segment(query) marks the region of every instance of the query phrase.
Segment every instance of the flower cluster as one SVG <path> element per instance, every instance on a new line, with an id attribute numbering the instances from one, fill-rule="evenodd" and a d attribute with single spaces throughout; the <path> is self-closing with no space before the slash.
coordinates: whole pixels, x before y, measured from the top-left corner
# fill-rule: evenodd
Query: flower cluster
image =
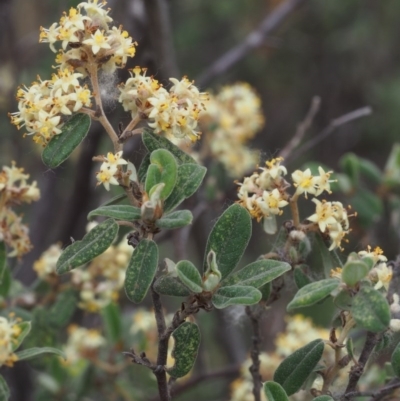
<path id="1" fill-rule="evenodd" d="M 157 133 L 164 133 L 167 137 L 174 138 L 188 138 L 195 142 L 199 137 L 198 124 L 199 117 L 204 107 L 203 101 L 207 100 L 207 94 L 199 92 L 198 88 L 184 76 L 180 81 L 174 78 L 169 78 L 173 85 L 168 91 L 156 80 L 152 77 L 146 76 L 146 70 L 136 66 L 132 71 L 131 76 L 126 82 L 119 87 L 120 93 L 119 100 L 122 104 L 125 111 L 131 112 L 132 118 L 150 119 L 148 124 Z"/>
<path id="2" fill-rule="evenodd" d="M 283 177 L 287 172 L 286 168 L 280 165 L 282 158 L 277 158 L 266 162 L 266 168 L 260 168 L 261 173 L 254 172 L 250 177 L 246 177 L 242 183 L 238 183 L 239 187 L 238 193 L 239 201 L 250 213 L 254 217 L 259 221 L 263 219 L 266 232 L 275 232 L 276 226 L 276 215 L 282 214 L 281 208 L 285 207 L 288 203 L 289 198 L 285 191 L 289 185 Z"/>
<path id="3" fill-rule="evenodd" d="M 330 183 L 336 180 L 329 180 L 332 171 L 326 172 L 324 170 L 320 165 L 318 168 L 319 176 L 313 176 L 310 169 L 308 167 L 305 171 L 297 170 L 292 174 L 292 178 L 294 185 L 296 188 L 295 196 L 299 196 L 299 195 L 304 193 L 306 198 L 308 193 L 317 197 L 325 191 L 331 193 L 330 187 Z"/>
<path id="4" fill-rule="evenodd" d="M 318 338 L 329 338 L 329 331 L 325 329 L 314 326 L 311 320 L 300 315 L 296 315 L 286 318 L 287 325 L 285 331 L 279 334 L 275 340 L 275 351 L 271 353 L 260 353 L 260 372 L 263 381 L 273 380 L 273 373 L 285 357 L 289 356 L 298 349 L 309 343 L 309 342 Z M 253 383 L 249 368 L 252 363 L 250 357 L 243 365 L 241 371 L 241 376 L 231 384 L 231 401 L 253 401 L 254 397 L 252 393 Z M 303 390 L 290 398 L 294 401 L 304 401 L 309 398 L 307 393 Z M 261 400 L 266 401 L 266 398 L 262 391 Z"/>
<path id="5" fill-rule="evenodd" d="M 120 170 L 119 166 L 128 164 L 128 162 L 122 158 L 122 151 L 121 151 L 114 154 L 110 152 L 105 156 L 101 156 L 97 158 L 101 158 L 103 162 L 100 168 L 100 171 L 95 175 L 98 181 L 97 185 L 103 184 L 107 191 L 110 189 L 110 184 L 115 185 L 119 185 L 118 178 L 120 174 Z"/>
<path id="6" fill-rule="evenodd" d="M 66 362 L 69 366 L 75 364 L 83 359 L 90 359 L 97 356 L 99 348 L 106 344 L 105 338 L 101 335 L 99 331 L 94 329 L 89 329 L 75 325 L 68 326 L 69 337 L 66 346 L 63 348 L 66 356 Z"/>
<path id="7" fill-rule="evenodd" d="M 53 52 L 57 52 L 55 45 L 56 42 L 61 42 L 61 48 L 56 58 L 56 62 L 63 68 L 70 66 L 85 74 L 85 64 L 93 60 L 104 70 L 108 72 L 114 72 L 116 68 L 124 68 L 128 58 L 135 55 L 135 43 L 126 31 L 122 30 L 122 27 L 110 26 L 113 21 L 108 14 L 109 10 L 104 9 L 106 2 L 98 2 L 98 0 L 88 0 L 90 1 L 78 4 L 77 8 L 71 8 L 68 13 L 64 13 L 58 24 L 54 23 L 47 29 L 41 27 L 40 42 L 47 42 Z M 85 16 L 80 12 L 85 11 Z"/>
<path id="8" fill-rule="evenodd" d="M 311 200 L 316 204 L 316 209 L 315 213 L 307 218 L 310 222 L 317 224 L 321 233 L 325 233 L 328 234 L 332 242 L 329 250 L 332 250 L 340 246 L 341 242 L 346 234 L 349 232 L 349 223 L 347 210 L 343 206 L 341 202 L 328 202 L 324 200 L 322 202 L 315 198 Z"/>
<path id="9" fill-rule="evenodd" d="M 201 117 L 201 122 L 204 127 L 205 133 L 205 140 L 213 157 L 220 161 L 225 167 L 228 174 L 233 177 L 238 177 L 257 163 L 259 159 L 259 152 L 252 150 L 245 146 L 246 142 L 253 137 L 262 127 L 264 123 L 261 107 L 261 100 L 248 83 L 237 83 L 233 85 L 223 87 L 219 93 L 210 97 L 210 99 L 206 104 L 206 110 Z"/>
<path id="10" fill-rule="evenodd" d="M 80 73 L 74 73 L 71 68 L 66 67 L 57 71 L 57 74 L 53 74 L 51 80 L 40 80 L 33 82 L 30 87 L 20 87 L 17 93 L 18 106 L 19 112 L 9 113 L 12 124 L 16 125 L 18 129 L 25 126 L 28 135 L 33 135 L 33 140 L 44 147 L 55 135 L 62 133 L 61 129 L 68 116 L 69 116 L 85 107 L 91 107 L 91 91 L 85 86 L 81 86 L 78 79 L 84 76 Z"/>
<path id="11" fill-rule="evenodd" d="M 30 203 L 38 200 L 40 196 L 40 192 L 35 181 L 31 184 L 28 183 L 29 174 L 24 174 L 24 169 L 16 167 L 14 161 L 10 167 L 4 165 L 0 173 L 0 241 L 4 241 L 13 250 L 7 255 L 10 257 L 19 257 L 31 250 L 32 247 L 28 235 L 28 228 L 22 222 L 22 217 L 17 215 L 12 209 L 12 206 L 22 203 Z"/>
<path id="12" fill-rule="evenodd" d="M 33 267 L 39 278 L 45 280 L 56 272 L 56 264 L 62 252 L 61 245 L 58 243 L 50 246 L 47 250 L 43 252 L 39 259 L 34 262 Z"/>
<path id="13" fill-rule="evenodd" d="M 14 362 L 18 361 L 18 358 L 14 351 L 20 343 L 19 338 L 22 332 L 18 319 L 11 319 L 9 320 L 4 317 L 0 317 L 0 366 L 6 365 L 7 366 L 13 366 Z"/>

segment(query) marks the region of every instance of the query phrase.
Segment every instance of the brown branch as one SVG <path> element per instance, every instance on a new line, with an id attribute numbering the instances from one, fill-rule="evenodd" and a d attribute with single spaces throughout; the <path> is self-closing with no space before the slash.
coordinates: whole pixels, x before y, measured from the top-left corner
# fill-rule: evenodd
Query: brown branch
<path id="1" fill-rule="evenodd" d="M 218 59 L 196 79 L 197 85 L 203 87 L 209 83 L 215 77 L 224 73 L 242 59 L 254 49 L 262 45 L 266 39 L 266 37 L 277 29 L 286 19 L 293 12 L 301 5 L 307 1 L 305 0 L 287 0 L 274 9 L 271 13 L 267 15 L 258 27 L 254 30 L 240 43 L 224 54 Z"/>
<path id="2" fill-rule="evenodd" d="M 365 397 L 369 396 L 371 397 L 369 401 L 377 401 L 390 394 L 395 390 L 399 388 L 400 388 L 400 380 L 396 379 L 394 383 L 389 384 L 381 389 L 376 391 L 356 391 L 349 393 L 346 394 L 347 399 L 350 399 L 356 397 Z"/>
<path id="3" fill-rule="evenodd" d="M 263 310 L 260 308 L 257 310 L 253 310 L 250 306 L 246 306 L 245 310 L 251 321 L 252 328 L 253 332 L 252 339 L 252 345 L 251 354 L 252 364 L 249 369 L 253 379 L 253 393 L 255 401 L 261 401 L 261 392 L 262 380 L 260 372 L 260 360 L 259 356 L 260 352 L 260 330 L 259 321 Z"/>
<path id="4" fill-rule="evenodd" d="M 360 108 L 332 120 L 328 126 L 324 129 L 315 137 L 311 139 L 298 148 L 291 161 L 300 156 L 306 152 L 331 135 L 335 130 L 341 126 L 351 122 L 358 119 L 368 116 L 372 113 L 372 108 L 368 106 Z"/>
<path id="5" fill-rule="evenodd" d="M 349 394 L 355 392 L 357 387 L 358 382 L 364 372 L 364 368 L 375 346 L 380 339 L 380 335 L 376 333 L 367 332 L 365 343 L 359 358 L 358 363 L 351 368 L 350 372 L 349 381 L 346 389 L 344 394 L 341 398 L 341 400 L 350 400 Z"/>
<path id="6" fill-rule="evenodd" d="M 279 153 L 279 157 L 286 159 L 300 143 L 304 137 L 306 133 L 310 128 L 318 111 L 319 111 L 321 102 L 321 98 L 317 96 L 314 96 L 307 114 L 302 122 L 298 124 L 297 129 L 293 137 Z"/>

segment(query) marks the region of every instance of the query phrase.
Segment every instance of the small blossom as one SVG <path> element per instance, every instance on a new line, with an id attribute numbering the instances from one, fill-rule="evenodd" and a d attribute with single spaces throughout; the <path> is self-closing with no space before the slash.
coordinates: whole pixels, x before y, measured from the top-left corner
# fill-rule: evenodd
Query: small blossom
<path id="1" fill-rule="evenodd" d="M 373 261 L 374 265 L 379 262 L 387 262 L 387 258 L 383 255 L 383 251 L 380 247 L 376 247 L 372 250 L 371 246 L 368 245 L 366 251 L 359 251 L 358 254 L 361 257 L 368 257 L 372 259 L 373 259 Z"/>
<path id="2" fill-rule="evenodd" d="M 97 54 L 98 53 L 100 49 L 111 49 L 111 47 L 109 43 L 108 44 L 108 39 L 99 29 L 93 34 L 92 34 L 90 39 L 86 39 L 81 43 L 91 46 L 93 54 Z"/>
<path id="3" fill-rule="evenodd" d="M 392 268 L 393 267 L 387 266 L 386 262 L 381 262 L 383 263 L 380 263 L 370 271 L 369 276 L 372 280 L 376 283 L 374 287 L 377 290 L 383 287 L 387 291 L 388 291 L 389 285 L 393 275 Z"/>

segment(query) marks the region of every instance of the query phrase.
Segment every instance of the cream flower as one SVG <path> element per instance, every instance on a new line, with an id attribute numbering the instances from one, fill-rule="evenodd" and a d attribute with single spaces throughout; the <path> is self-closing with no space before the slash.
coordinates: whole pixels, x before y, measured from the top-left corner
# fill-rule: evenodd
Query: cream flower
<path id="1" fill-rule="evenodd" d="M 83 44 L 91 46 L 93 54 L 97 54 L 100 50 L 101 49 L 111 49 L 111 47 L 109 43 L 108 42 L 108 37 L 104 36 L 103 31 L 102 33 L 99 29 L 93 34 L 92 34 L 90 39 L 87 39 L 82 42 Z"/>

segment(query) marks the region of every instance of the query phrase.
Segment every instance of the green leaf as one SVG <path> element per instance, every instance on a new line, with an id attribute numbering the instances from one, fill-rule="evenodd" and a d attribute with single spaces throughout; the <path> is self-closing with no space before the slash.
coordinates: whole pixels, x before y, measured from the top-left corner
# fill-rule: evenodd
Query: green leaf
<path id="1" fill-rule="evenodd" d="M 311 374 L 321 358 L 324 350 L 324 343 L 322 339 L 317 339 L 296 351 L 285 359 L 278 367 L 273 377 L 274 381 L 280 384 L 289 396 L 295 393 L 299 390 L 310 374 Z"/>
<path id="2" fill-rule="evenodd" d="M 381 216 L 383 214 L 384 208 L 382 199 L 377 195 L 366 189 L 359 188 L 351 200 L 351 204 L 353 208 L 357 211 L 357 221 L 362 227 L 367 228 L 374 224 Z"/>
<path id="3" fill-rule="evenodd" d="M 289 401 L 288 397 L 285 391 L 280 384 L 272 381 L 266 381 L 263 386 L 265 395 L 268 401 Z"/>
<path id="4" fill-rule="evenodd" d="M 86 136 L 89 130 L 91 123 L 91 119 L 87 114 L 79 113 L 73 115 L 64 125 L 60 134 L 53 137 L 47 145 L 42 154 L 42 160 L 48 167 L 53 168 L 58 166 L 68 158 L 75 149 L 82 141 Z"/>
<path id="5" fill-rule="evenodd" d="M 112 344 L 116 344 L 121 338 L 122 333 L 122 329 L 121 312 L 117 303 L 111 302 L 106 306 L 101 309 L 101 314 L 104 324 L 106 334 L 108 339 Z"/>
<path id="6" fill-rule="evenodd" d="M 275 279 L 291 269 L 291 267 L 288 263 L 270 259 L 266 259 L 262 260 L 259 260 L 246 266 L 237 272 L 230 275 L 222 281 L 221 286 L 223 287 L 235 285 L 250 286 L 258 288 L 269 282 L 273 281 Z"/>
<path id="7" fill-rule="evenodd" d="M 12 346 L 11 346 L 13 353 L 16 349 L 17 350 L 31 330 L 31 322 L 21 322 L 16 324 L 16 326 L 20 329 L 20 333 L 16 339 L 12 342 Z"/>
<path id="8" fill-rule="evenodd" d="M 322 300 L 328 296 L 333 291 L 339 287 L 340 283 L 338 279 L 333 278 L 329 279 L 326 279 L 311 283 L 301 288 L 296 294 L 292 301 L 288 304 L 287 309 L 289 311 L 301 307 L 309 306 L 314 304 Z"/>
<path id="9" fill-rule="evenodd" d="M 135 303 L 139 303 L 144 299 L 156 273 L 158 262 L 158 247 L 154 241 L 147 239 L 142 239 L 139 244 L 135 249 L 133 253 L 126 272 L 125 285 L 125 291 L 128 298 Z"/>
<path id="10" fill-rule="evenodd" d="M 260 291 L 253 287 L 247 286 L 233 285 L 235 286 L 223 287 L 221 288 L 213 295 L 212 300 L 213 305 L 218 309 L 222 309 L 227 307 L 231 305 L 252 305 L 258 303 L 261 299 L 262 295 Z"/>
<path id="11" fill-rule="evenodd" d="M 10 392 L 9 388 L 3 376 L 0 375 L 0 401 L 8 401 L 11 395 Z"/>
<path id="12" fill-rule="evenodd" d="M 327 395 L 323 395 L 319 396 L 313 399 L 313 401 L 334 401 L 334 400 L 331 396 Z"/>
<path id="13" fill-rule="evenodd" d="M 299 289 L 311 283 L 312 281 L 306 273 L 305 274 L 303 268 L 307 268 L 307 266 L 305 265 L 299 265 L 301 266 L 296 266 L 294 269 L 294 280 L 297 287 Z"/>
<path id="14" fill-rule="evenodd" d="M 103 203 L 100 207 L 108 206 L 110 205 L 114 205 L 116 204 L 127 197 L 126 193 L 121 193 L 113 197 L 107 201 Z"/>
<path id="15" fill-rule="evenodd" d="M 147 171 L 150 164 L 150 153 L 147 153 L 143 158 L 143 159 L 140 165 L 137 173 L 138 175 L 139 182 L 145 182 L 147 174 Z"/>
<path id="16" fill-rule="evenodd" d="M 19 361 L 20 360 L 26 360 L 31 359 L 43 354 L 54 354 L 59 356 L 65 359 L 66 361 L 66 357 L 65 355 L 62 351 L 52 347 L 35 347 L 16 352 Z"/>
<path id="17" fill-rule="evenodd" d="M 158 294 L 170 296 L 184 297 L 190 295 L 190 291 L 180 282 L 178 278 L 170 275 L 160 276 L 155 282 L 154 285 L 154 289 Z"/>
<path id="18" fill-rule="evenodd" d="M 204 263 L 204 272 L 207 268 L 207 255 L 212 249 L 216 254 L 216 262 L 222 275 L 222 279 L 228 276 L 233 270 L 241 258 L 245 250 L 250 239 L 252 230 L 250 214 L 244 208 L 237 204 L 233 204 L 223 213 L 214 226 L 208 238 L 205 254 Z"/>
<path id="19" fill-rule="evenodd" d="M 175 211 L 163 216 L 162 218 L 156 221 L 156 226 L 163 229 L 174 229 L 183 227 L 188 225 L 192 223 L 193 217 L 192 213 L 188 210 L 178 210 L 180 211 Z"/>
<path id="20" fill-rule="evenodd" d="M 197 268 L 189 261 L 184 260 L 177 263 L 176 267 L 179 278 L 185 286 L 189 288 L 192 292 L 196 293 L 200 293 L 203 291 L 202 284 L 202 279 L 200 274 Z"/>
<path id="21" fill-rule="evenodd" d="M 323 271 L 327 277 L 328 275 L 329 277 L 331 270 L 344 266 L 341 260 L 337 254 L 335 250 L 330 252 L 320 233 L 316 233 L 314 237 L 314 243 L 313 249 L 316 249 L 318 255 L 321 263 L 323 267 Z"/>
<path id="22" fill-rule="evenodd" d="M 353 153 L 347 153 L 339 160 L 339 164 L 343 171 L 348 175 L 351 180 L 354 187 L 357 187 L 359 183 L 360 163 L 358 156 L 357 156 Z"/>
<path id="23" fill-rule="evenodd" d="M 182 377 L 189 373 L 193 366 L 197 357 L 198 350 L 200 343 L 200 332 L 198 326 L 194 323 L 184 322 L 171 334 L 175 341 L 174 348 L 172 352 L 172 356 L 175 360 L 175 363 L 173 367 L 167 369 L 168 374 L 173 377 L 178 378 Z"/>
<path id="24" fill-rule="evenodd" d="M 385 185 L 392 187 L 394 186 L 398 186 L 400 181 L 400 144 L 396 142 L 393 146 L 390 154 L 387 161 L 384 172 L 384 181 Z"/>
<path id="25" fill-rule="evenodd" d="M 271 282 L 268 283 L 257 289 L 261 292 L 262 296 L 261 300 L 265 302 L 267 302 L 270 296 L 272 287 Z"/>
<path id="26" fill-rule="evenodd" d="M 360 172 L 374 184 L 377 185 L 381 183 L 383 179 L 383 175 L 382 171 L 378 168 L 376 164 L 367 159 L 361 158 L 359 158 L 359 164 Z"/>
<path id="27" fill-rule="evenodd" d="M 96 226 L 84 236 L 82 240 L 74 242 L 65 249 L 58 260 L 56 266 L 57 273 L 62 274 L 67 272 L 90 261 L 104 252 L 108 249 L 115 239 L 118 232 L 118 224 L 112 219 L 107 219 L 107 220 Z"/>
<path id="28" fill-rule="evenodd" d="M 354 348 L 353 341 L 351 337 L 349 337 L 346 342 L 346 349 L 348 354 L 350 358 L 354 359 Z"/>
<path id="29" fill-rule="evenodd" d="M 177 179 L 175 186 L 171 194 L 165 202 L 164 207 L 164 211 L 167 212 L 175 208 L 180 204 L 186 199 L 193 195 L 197 190 L 201 184 L 206 173 L 207 169 L 204 167 L 197 164 L 183 164 L 178 166 Z"/>
<path id="30" fill-rule="evenodd" d="M 58 294 L 55 302 L 51 308 L 48 315 L 48 324 L 56 328 L 60 328 L 68 324 L 76 308 L 78 299 L 76 291 L 72 289 L 68 289 Z"/>
<path id="31" fill-rule="evenodd" d="M 394 372 L 397 377 L 400 377 L 400 342 L 399 342 L 393 352 L 391 357 L 391 361 L 392 367 Z"/>
<path id="32" fill-rule="evenodd" d="M 334 298 L 333 302 L 336 307 L 340 309 L 349 311 L 351 307 L 353 298 L 351 296 L 349 292 L 345 289 L 344 289 L 338 293 Z"/>
<path id="33" fill-rule="evenodd" d="M 2 241 L 0 241 L 0 296 L 5 297 L 8 295 L 10 288 L 12 280 L 10 271 L 7 266 L 7 255 L 5 243 Z"/>
<path id="34" fill-rule="evenodd" d="M 387 301 L 383 295 L 378 291 L 370 287 L 362 287 L 354 298 L 351 310 L 353 318 L 360 327 L 372 332 L 380 332 L 386 330 L 390 322 L 390 309 Z"/>
<path id="35" fill-rule="evenodd" d="M 104 216 L 112 218 L 119 220 L 132 221 L 141 219 L 141 210 L 140 208 L 128 205 L 110 205 L 108 206 L 102 206 L 90 212 L 87 217 L 89 221 L 91 219 L 95 216 Z"/>
<path id="36" fill-rule="evenodd" d="M 165 185 L 161 192 L 160 198 L 164 200 L 168 198 L 175 186 L 177 179 L 178 164 L 174 156 L 168 151 L 164 149 L 159 149 L 152 152 L 150 156 L 150 160 L 151 164 L 148 168 L 145 185 L 146 192 L 151 196 L 152 194 L 152 190 L 157 184 L 164 183 Z"/>
<path id="37" fill-rule="evenodd" d="M 360 260 L 355 260 L 351 261 L 348 261 L 343 267 L 341 275 L 343 282 L 352 287 L 356 285 L 359 281 L 366 277 L 369 271 L 367 264 Z"/>
<path id="38" fill-rule="evenodd" d="M 176 158 L 179 164 L 198 164 L 193 158 L 171 142 L 166 138 L 156 134 L 154 134 L 149 130 L 145 130 L 142 135 L 142 139 L 144 144 L 150 153 L 155 150 L 160 149 L 166 149 L 173 154 Z"/>

